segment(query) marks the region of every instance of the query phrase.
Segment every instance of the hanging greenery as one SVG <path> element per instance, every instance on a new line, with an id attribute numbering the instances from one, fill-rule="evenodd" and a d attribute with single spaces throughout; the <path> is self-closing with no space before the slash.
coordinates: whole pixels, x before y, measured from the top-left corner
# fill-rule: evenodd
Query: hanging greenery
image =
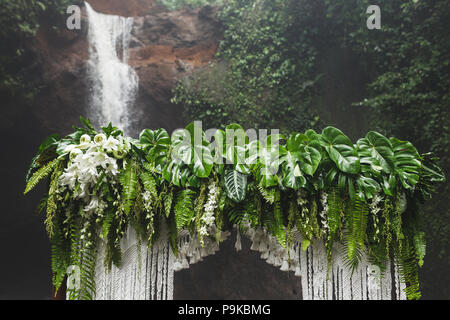
<path id="1" fill-rule="evenodd" d="M 61 139 L 55 135 L 44 140 L 27 173 L 25 194 L 32 190 L 40 180 L 48 179 L 48 191 L 39 205 L 39 211 L 46 209 L 45 223 L 52 245 L 52 262 L 53 282 L 57 289 L 64 280 L 69 266 L 78 266 L 81 274 L 81 287 L 69 291 L 69 298 L 90 299 L 95 296 L 95 268 L 97 249 L 102 242 L 106 249 L 104 264 L 108 269 L 121 263 L 120 241 L 129 225 L 134 228 L 140 241 L 151 246 L 158 239 L 160 226 L 165 222 L 173 252 L 177 255 L 178 233 L 186 229 L 203 243 L 205 238 L 221 241 L 219 234 L 235 225 L 244 231 L 249 228 L 265 230 L 278 239 L 281 246 L 290 249 L 294 227 L 302 234 L 302 247 L 305 251 L 313 239 L 321 239 L 327 249 L 329 261 L 334 242 L 345 243 L 347 261 L 350 268 L 357 267 L 362 251 L 367 251 L 372 263 L 384 270 L 388 259 L 395 259 L 406 286 L 405 290 L 409 299 L 419 298 L 418 266 L 422 266 L 425 253 L 424 234 L 420 226 L 419 204 L 433 195 L 435 184 L 446 180 L 432 154 L 420 154 L 411 143 L 371 132 L 355 144 L 340 130 L 329 126 L 320 133 L 311 130 L 286 137 L 280 134 L 268 136 L 264 141 L 250 140 L 241 126 L 234 124 L 216 132 L 210 140 L 200 127 L 191 124 L 170 136 L 164 129 L 144 130 L 138 139 L 124 137 L 122 131 L 110 125 L 97 132 L 87 119 L 81 118 L 84 128 L 75 127 L 75 132 Z"/>

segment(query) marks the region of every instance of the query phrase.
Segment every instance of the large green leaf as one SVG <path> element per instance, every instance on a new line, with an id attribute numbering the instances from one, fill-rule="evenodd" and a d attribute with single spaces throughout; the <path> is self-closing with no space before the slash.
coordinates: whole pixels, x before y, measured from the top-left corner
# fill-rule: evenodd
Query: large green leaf
<path id="1" fill-rule="evenodd" d="M 173 148 L 172 153 L 172 157 L 178 159 L 189 167 L 196 176 L 200 178 L 206 178 L 210 175 L 213 165 L 214 160 L 211 151 L 209 143 L 204 132 L 197 126 L 190 124 L 183 130 L 177 130 L 172 137 L 172 142 Z"/>
<path id="2" fill-rule="evenodd" d="M 306 179 L 300 169 L 299 162 L 301 157 L 300 152 L 288 152 L 279 160 L 282 162 L 282 167 L 283 179 L 282 181 L 284 186 L 296 190 L 306 185 Z"/>
<path id="3" fill-rule="evenodd" d="M 357 152 L 349 138 L 345 135 L 339 130 L 333 127 L 328 127 L 323 130 L 322 135 L 321 143 L 327 152 L 329 156 L 341 171 L 347 173 L 356 174 L 360 172 L 360 160 Z"/>
<path id="4" fill-rule="evenodd" d="M 248 147 L 249 139 L 244 130 L 239 124 L 231 124 L 226 127 L 225 131 L 221 130 L 217 130 L 214 136 L 216 144 L 215 153 L 215 159 L 220 163 L 233 164 L 236 171 L 245 174 L 249 174 L 250 170 L 247 164 L 246 164 L 248 156 Z"/>
<path id="5" fill-rule="evenodd" d="M 377 174 L 381 172 L 384 172 L 388 174 L 393 173 L 395 169 L 394 157 L 394 153 L 392 145 L 390 141 L 386 137 L 376 132 L 372 131 L 367 134 L 365 138 L 360 139 L 357 143 L 358 150 L 361 160 L 361 164 L 369 166 L 373 173 Z"/>
<path id="6" fill-rule="evenodd" d="M 139 139 L 141 146 L 146 153 L 146 157 L 148 161 L 154 163 L 156 169 L 160 171 L 164 168 L 169 160 L 169 155 L 171 143 L 171 140 L 167 131 L 163 129 L 153 130 L 146 129 L 141 132 Z"/>
<path id="7" fill-rule="evenodd" d="M 395 138 L 390 138 L 390 141 L 393 147 L 395 162 L 395 173 L 399 179 L 405 189 L 412 189 L 417 184 L 419 180 L 419 176 L 421 165 L 420 157 L 415 147 L 409 142 L 400 140 Z"/>
<path id="8" fill-rule="evenodd" d="M 224 173 L 224 184 L 226 193 L 229 198 L 236 202 L 244 201 L 246 195 L 247 185 L 247 176 L 235 170 L 230 169 L 226 169 Z"/>
<path id="9" fill-rule="evenodd" d="M 322 158 L 321 152 L 317 149 L 317 147 L 321 148 L 316 144 L 314 144 L 315 140 L 311 140 L 307 135 L 303 134 L 292 134 L 287 141 L 286 146 L 288 153 L 294 154 L 293 156 L 299 164 L 299 168 L 306 174 L 313 176 L 318 167 Z"/>

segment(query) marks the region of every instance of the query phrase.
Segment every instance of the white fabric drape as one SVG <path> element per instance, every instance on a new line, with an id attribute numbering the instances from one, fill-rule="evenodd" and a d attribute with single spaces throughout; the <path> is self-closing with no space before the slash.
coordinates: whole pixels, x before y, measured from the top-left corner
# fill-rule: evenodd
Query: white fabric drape
<path id="1" fill-rule="evenodd" d="M 405 286 L 401 281 L 396 267 L 387 262 L 386 271 L 382 275 L 378 267 L 369 263 L 366 255 L 362 253 L 362 260 L 353 272 L 346 267 L 344 259 L 345 249 L 340 245 L 336 245 L 333 251 L 333 263 L 329 271 L 325 247 L 321 241 L 313 241 L 306 251 L 302 251 L 300 235 L 296 233 L 294 245 L 288 250 L 280 246 L 276 238 L 261 230 L 249 230 L 248 235 L 252 241 L 251 249 L 261 253 L 261 258 L 284 271 L 295 271 L 295 276 L 301 276 L 303 300 L 402 300 L 407 299 L 403 291 Z M 186 268 L 219 250 L 218 244 L 214 241 L 206 241 L 203 249 L 196 237 L 192 237 L 186 232 L 181 232 L 179 239 L 180 248 L 178 257 L 174 256 L 167 239 L 163 237 L 149 249 L 144 245 L 139 248 L 134 230 L 129 228 L 127 236 L 121 241 L 123 256 L 121 269 L 114 266 L 108 274 L 103 264 L 104 258 L 104 248 L 100 248 L 96 268 L 96 300 L 173 300 L 174 280 L 174 272 Z M 230 233 L 222 233 L 223 240 L 228 237 Z M 239 249 L 239 244 L 235 247 Z"/>

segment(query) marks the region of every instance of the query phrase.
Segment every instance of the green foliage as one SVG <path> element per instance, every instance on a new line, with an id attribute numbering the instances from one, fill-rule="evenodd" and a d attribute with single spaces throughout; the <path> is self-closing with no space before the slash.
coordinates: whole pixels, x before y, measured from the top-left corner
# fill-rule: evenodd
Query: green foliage
<path id="1" fill-rule="evenodd" d="M 24 194 L 26 194 L 30 191 L 42 180 L 46 178 L 50 175 L 57 165 L 59 161 L 58 159 L 54 159 L 37 170 L 32 176 L 29 180 L 27 184 L 25 189 Z"/>
<path id="2" fill-rule="evenodd" d="M 38 90 L 30 73 L 37 70 L 36 55 L 30 49 L 30 45 L 40 26 L 43 21 L 55 28 L 60 27 L 66 28 L 64 19 L 67 7 L 73 4 L 81 4 L 81 1 L 57 0 L 3 0 L 0 9 L 0 37 L 2 40 L 2 45 L 0 51 L 0 93 L 10 97 L 30 99 Z"/>
<path id="3" fill-rule="evenodd" d="M 119 180 L 122 186 L 122 203 L 123 209 L 126 215 L 128 215 L 133 205 L 133 201 L 136 200 L 138 188 L 137 190 L 138 178 L 137 167 L 134 159 L 127 162 L 125 169 L 120 176 Z M 146 179 L 145 181 L 147 187 L 150 183 Z"/>
<path id="4" fill-rule="evenodd" d="M 311 106 L 311 96 L 320 77 L 313 74 L 316 50 L 311 47 L 308 35 L 316 32 L 308 26 L 313 17 L 305 13 L 302 7 L 306 1 L 280 1 L 267 0 L 261 1 L 229 0 L 224 2 L 218 14 L 220 20 L 225 27 L 224 38 L 221 42 L 218 57 L 208 68 L 180 81 L 174 92 L 173 102 L 183 104 L 188 120 L 201 120 L 210 127 L 222 128 L 223 123 L 240 121 L 246 128 L 274 127 L 288 131 L 317 125 L 318 118 Z M 277 105 L 277 113 L 272 112 L 271 107 Z"/>
<path id="5" fill-rule="evenodd" d="M 263 141 L 249 141 L 241 126 L 233 123 L 213 136 L 216 147 L 207 139 L 206 134 L 193 124 L 169 137 L 165 130 L 143 130 L 139 140 L 124 138 L 121 131 L 111 125 L 102 129 L 103 135 L 95 131 L 88 119 L 82 119 L 84 127 L 61 139 L 51 138 L 39 149 L 37 160 L 48 150 L 53 150 L 44 161 L 37 161 L 34 175 L 30 178 L 27 191 L 44 177 L 50 175 L 48 195 L 44 197 L 47 208 L 46 224 L 52 243 L 52 267 L 54 284 L 58 287 L 65 278 L 67 266 L 79 266 L 81 274 L 81 287 L 68 293 L 72 299 L 92 299 L 95 295 L 95 270 L 97 245 L 101 240 L 105 246 L 105 265 L 108 271 L 113 265 L 120 266 L 122 253 L 120 243 L 129 225 L 135 229 L 139 240 L 148 242 L 150 248 L 160 236 L 162 224 L 166 224 L 170 243 L 176 255 L 179 232 L 186 229 L 202 243 L 206 235 L 221 242 L 220 233 L 235 225 L 244 231 L 248 228 L 263 228 L 277 239 L 281 246 L 287 248 L 293 244 L 294 226 L 303 238 L 302 247 L 304 251 L 314 239 L 324 239 L 330 263 L 335 242 L 344 243 L 348 266 L 354 269 L 361 259 L 362 252 L 367 249 L 371 260 L 383 269 L 388 258 L 396 257 L 410 298 L 418 297 L 418 266 L 422 266 L 425 253 L 425 238 L 420 226 L 418 203 L 433 192 L 435 185 L 445 179 L 432 155 L 420 155 L 411 143 L 392 138 L 388 139 L 376 132 L 371 132 L 355 145 L 338 129 L 329 126 L 320 133 L 310 130 L 303 133 L 293 133 L 286 139 L 282 134 L 270 135 Z M 93 153 L 100 161 L 96 167 L 98 180 L 83 186 L 75 174 L 73 185 L 60 184 L 60 175 L 75 169 L 70 166 L 78 161 L 67 150 L 73 149 L 76 155 Z M 117 148 L 123 148 L 123 156 L 112 159 L 106 145 L 93 145 L 108 135 L 117 140 Z M 380 213 L 370 211 L 371 202 L 381 198 Z M 110 164 L 117 166 L 118 172 L 103 171 Z M 386 177 L 393 187 L 380 188 Z M 327 205 L 318 200 L 328 192 Z M 93 140 L 90 149 L 79 142 Z M 208 234 L 208 227 L 215 223 L 214 234 Z M 318 221 L 318 210 L 326 211 L 324 216 Z M 370 219 L 379 219 L 375 227 Z M 204 222 L 206 211 L 210 222 Z"/>
<path id="6" fill-rule="evenodd" d="M 228 197 L 234 201 L 239 202 L 244 200 L 246 196 L 247 182 L 247 176 L 235 170 L 227 169 L 224 174 L 224 186 Z"/>
<path id="7" fill-rule="evenodd" d="M 195 191 L 189 189 L 185 189 L 180 191 L 177 195 L 174 207 L 174 210 L 176 218 L 176 222 L 177 230 L 179 231 L 186 227 L 190 227 L 195 214 L 194 209 L 194 198 L 196 194 Z"/>
<path id="8" fill-rule="evenodd" d="M 158 0 L 158 4 L 159 3 L 164 6 L 169 10 L 176 10 L 186 8 L 195 8 L 200 7 L 206 5 L 219 5 L 224 1 L 222 0 Z"/>

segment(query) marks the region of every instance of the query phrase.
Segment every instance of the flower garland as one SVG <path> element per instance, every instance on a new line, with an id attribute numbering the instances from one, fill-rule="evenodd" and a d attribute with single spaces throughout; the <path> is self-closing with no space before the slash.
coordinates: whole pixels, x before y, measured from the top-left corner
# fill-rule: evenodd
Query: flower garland
<path id="1" fill-rule="evenodd" d="M 162 232 L 166 232 L 176 258 L 176 270 L 186 268 L 188 256 L 193 262 L 218 249 L 218 243 L 226 238 L 233 226 L 253 237 L 252 249 L 258 250 L 270 263 L 298 272 L 298 262 L 292 259 L 299 244 L 293 242 L 293 231 L 301 234 L 303 251 L 307 249 L 313 239 L 322 241 L 328 250 L 336 241 L 347 245 L 346 259 L 351 267 L 358 264 L 358 251 L 367 249 L 371 259 L 383 270 L 388 259 L 394 256 L 400 265 L 403 279 L 409 285 L 405 290 L 410 299 L 419 298 L 417 265 L 422 265 L 426 247 L 419 223 L 419 205 L 434 192 L 434 185 L 445 180 L 433 156 L 428 154 L 420 155 L 410 143 L 371 132 L 354 144 L 338 129 L 328 127 L 320 134 L 309 130 L 304 134 L 294 133 L 288 139 L 280 135 L 268 137 L 265 146 L 257 141 L 250 142 L 243 136 L 244 146 L 227 145 L 226 132 L 218 130 L 214 136 L 216 147 L 212 147 L 204 132 L 192 124 L 171 136 L 164 130 L 144 130 L 138 139 L 125 138 L 120 130 L 110 125 L 97 132 L 87 119 L 82 119 L 84 127 L 61 139 L 52 135 L 41 145 L 27 175 L 26 194 L 40 181 L 49 177 L 49 190 L 38 208 L 47 210 L 46 223 L 52 245 L 52 260 L 53 284 L 60 286 L 70 266 L 77 265 L 81 270 L 82 285 L 70 295 L 81 300 L 95 297 L 95 284 L 92 279 L 95 273 L 96 249 L 102 242 L 105 247 L 105 266 L 121 265 L 120 242 L 130 224 L 135 230 L 140 242 L 152 245 Z M 243 149 L 245 154 L 259 154 L 260 158 L 248 161 L 229 155 L 238 154 Z M 226 128 L 245 135 L 241 127 L 234 124 Z M 184 137 L 200 137 L 200 141 L 190 140 L 184 142 Z M 235 249 L 242 248 L 239 232 Z M 193 243 L 198 243 L 203 250 L 193 249 Z M 227 159 L 215 164 L 212 159 Z"/>

